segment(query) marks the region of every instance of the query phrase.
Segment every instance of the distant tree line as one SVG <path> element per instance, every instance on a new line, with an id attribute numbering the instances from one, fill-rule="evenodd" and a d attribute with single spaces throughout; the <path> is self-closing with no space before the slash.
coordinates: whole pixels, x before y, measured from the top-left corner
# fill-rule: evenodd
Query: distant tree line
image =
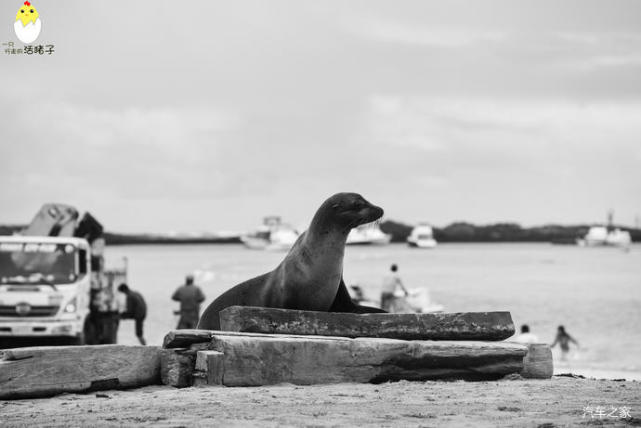
<path id="1" fill-rule="evenodd" d="M 588 231 L 590 225 L 573 225 L 569 226 L 555 225 L 549 225 L 524 228 L 515 223 L 499 223 L 487 225 L 476 225 L 464 222 L 455 222 L 443 228 L 433 227 L 434 238 L 439 242 L 548 242 L 574 244 L 577 238 L 583 237 Z M 405 242 L 412 230 L 413 226 L 390 220 L 381 223 L 381 231 L 392 235 L 392 242 Z M 623 230 L 629 231 L 633 240 L 637 242 L 641 241 L 641 229 L 628 228 L 620 226 L 616 226 Z"/>
<path id="2" fill-rule="evenodd" d="M 170 236 L 147 234 L 125 234 L 105 232 L 104 237 L 107 245 L 125 245 L 148 244 L 213 244 L 240 243 L 240 237 L 220 237 L 206 236 L 200 237 L 196 236 L 192 237 L 179 236 L 175 237 Z M 21 225 L 0 225 L 0 235 L 11 235 L 20 231 L 27 226 Z"/>
<path id="3" fill-rule="evenodd" d="M 158 235 L 144 234 L 120 234 L 108 232 L 104 234 L 105 241 L 107 245 L 125 245 L 148 244 L 218 244 L 241 243 L 240 237 L 210 237 L 206 236 L 200 237 L 191 237 L 177 236 L 177 237 Z"/>

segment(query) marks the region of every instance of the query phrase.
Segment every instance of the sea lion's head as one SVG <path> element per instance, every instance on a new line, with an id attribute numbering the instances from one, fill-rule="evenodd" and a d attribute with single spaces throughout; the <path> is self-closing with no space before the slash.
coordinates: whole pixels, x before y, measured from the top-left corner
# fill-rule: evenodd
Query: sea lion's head
<path id="1" fill-rule="evenodd" d="M 343 229 L 348 230 L 354 227 L 374 221 L 382 217 L 384 210 L 380 207 L 374 205 L 367 201 L 360 194 L 354 193 L 337 193 L 326 200 L 322 205 L 318 212 L 325 212 L 325 218 L 330 220 L 334 223 L 340 225 Z"/>

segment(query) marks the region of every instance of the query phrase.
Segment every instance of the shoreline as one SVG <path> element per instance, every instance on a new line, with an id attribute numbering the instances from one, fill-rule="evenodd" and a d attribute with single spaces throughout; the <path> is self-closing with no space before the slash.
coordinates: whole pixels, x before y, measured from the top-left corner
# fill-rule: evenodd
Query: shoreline
<path id="1" fill-rule="evenodd" d="M 587 379 L 619 381 L 620 380 L 641 382 L 641 372 L 635 371 L 631 371 L 610 369 L 588 368 L 573 368 L 571 369 L 566 366 L 557 367 L 555 364 L 553 376 L 572 375 L 579 378 L 581 376 Z"/>

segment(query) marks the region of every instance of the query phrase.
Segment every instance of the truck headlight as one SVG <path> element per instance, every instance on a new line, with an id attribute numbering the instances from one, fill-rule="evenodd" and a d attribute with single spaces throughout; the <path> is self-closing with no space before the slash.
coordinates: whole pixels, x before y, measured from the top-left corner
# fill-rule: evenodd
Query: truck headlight
<path id="1" fill-rule="evenodd" d="M 77 311 L 76 297 L 75 297 L 65 305 L 64 312 L 67 313 L 73 313 Z"/>

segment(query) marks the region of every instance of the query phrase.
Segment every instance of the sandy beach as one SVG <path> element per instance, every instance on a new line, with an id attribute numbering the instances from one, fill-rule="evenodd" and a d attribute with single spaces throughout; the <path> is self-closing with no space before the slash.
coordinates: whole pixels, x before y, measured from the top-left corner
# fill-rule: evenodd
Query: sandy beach
<path id="1" fill-rule="evenodd" d="M 8 427 L 37 426 L 250 426 L 272 427 L 293 426 L 465 426 L 485 427 L 504 426 L 542 427 L 588 425 L 641 426 L 641 382 L 634 382 L 555 377 L 550 380 L 507 379 L 489 382 L 411 382 L 405 381 L 381 384 L 343 384 L 308 386 L 285 385 L 245 388 L 214 387 L 177 389 L 164 386 L 152 386 L 134 390 L 97 392 L 86 394 L 65 394 L 50 398 L 7 401 L 0 401 L 0 425 Z M 629 417 L 621 418 L 622 411 L 629 413 Z M 599 406 L 604 413 L 600 417 Z"/>

